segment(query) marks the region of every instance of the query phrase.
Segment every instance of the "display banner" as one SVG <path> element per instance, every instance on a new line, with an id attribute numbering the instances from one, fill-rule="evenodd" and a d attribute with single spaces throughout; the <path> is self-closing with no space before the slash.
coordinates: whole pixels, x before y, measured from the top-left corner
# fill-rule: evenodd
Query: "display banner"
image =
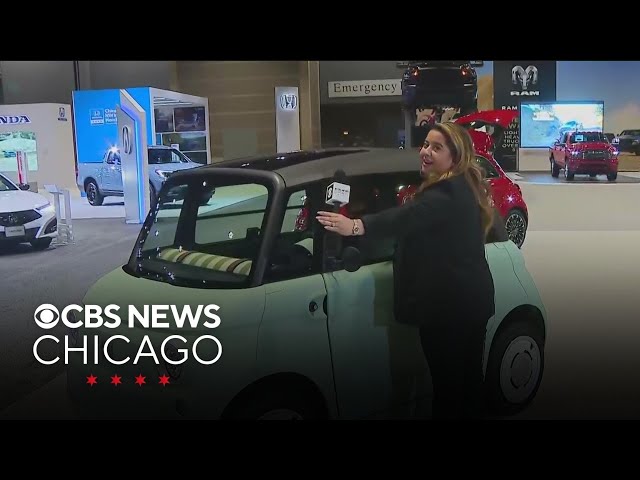
<path id="1" fill-rule="evenodd" d="M 556 93 L 557 61 L 543 61 L 522 60 L 518 61 L 493 61 L 494 109 L 519 109 L 520 102 L 543 101 L 556 101 Z M 519 146 L 519 129 L 517 117 L 503 134 L 501 145 L 496 145 L 496 157 L 505 171 L 517 171 L 517 154 Z"/>

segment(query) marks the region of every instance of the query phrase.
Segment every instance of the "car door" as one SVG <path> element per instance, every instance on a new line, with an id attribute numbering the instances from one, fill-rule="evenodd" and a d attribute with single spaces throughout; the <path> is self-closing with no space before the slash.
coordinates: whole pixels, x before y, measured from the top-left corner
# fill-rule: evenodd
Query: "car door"
<path id="1" fill-rule="evenodd" d="M 328 328 L 337 400 L 341 417 L 346 418 L 399 418 L 426 415 L 425 400 L 431 397 L 431 379 L 423 354 L 417 328 L 396 323 L 393 314 L 393 276 L 392 255 L 394 248 L 393 239 L 376 239 L 372 241 L 364 237 L 336 237 L 334 233 L 326 232 L 324 243 L 326 257 L 349 246 L 355 246 L 362 254 L 363 264 L 357 271 L 349 272 L 339 265 L 332 269 L 330 261 L 323 275 L 327 293 Z M 361 177 L 350 181 L 353 190 L 345 213 L 354 218 L 394 205 L 396 195 L 389 181 L 385 186 L 383 180 Z"/>
<path id="2" fill-rule="evenodd" d="M 327 292 L 321 269 L 322 250 L 317 237 L 323 233 L 309 221 L 307 197 L 312 193 L 305 187 L 286 194 L 287 203 L 280 231 L 268 259 L 268 266 L 264 276 L 265 294 L 265 307 L 263 320 L 260 326 L 257 359 L 258 376 L 262 378 L 285 374 L 291 381 L 294 377 L 307 379 L 318 388 L 330 407 L 330 412 L 334 413 L 335 398 L 327 322 L 326 306 Z M 256 231 L 255 236 L 262 235 Z"/>
<path id="3" fill-rule="evenodd" d="M 570 133 L 565 133 L 558 142 L 554 145 L 553 152 L 554 159 L 557 165 L 564 167 L 566 160 L 566 149 L 567 141 Z"/>
<path id="4" fill-rule="evenodd" d="M 123 192 L 122 166 L 119 152 L 114 152 L 114 162 L 111 174 L 111 190 L 119 192 Z"/>
<path id="5" fill-rule="evenodd" d="M 119 155 L 114 151 L 110 150 L 107 155 L 106 160 L 103 166 L 102 173 L 103 171 L 102 183 L 101 188 L 107 191 L 116 191 L 117 181 L 115 177 L 119 174 L 118 166 L 116 161 L 119 161 Z"/>

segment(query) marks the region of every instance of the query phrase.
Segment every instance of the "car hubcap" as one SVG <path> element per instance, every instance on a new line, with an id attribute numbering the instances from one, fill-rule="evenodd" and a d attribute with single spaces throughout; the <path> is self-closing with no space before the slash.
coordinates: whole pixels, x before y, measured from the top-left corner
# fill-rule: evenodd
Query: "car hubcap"
<path id="1" fill-rule="evenodd" d="M 87 194 L 89 201 L 92 202 L 94 201 L 96 197 L 96 193 L 95 186 L 92 184 L 89 185 L 89 190 Z"/>
<path id="2" fill-rule="evenodd" d="M 501 363 L 500 376 L 500 384 L 502 392 L 506 400 L 510 403 L 517 404 L 526 401 L 531 395 L 536 387 L 540 375 L 541 365 L 541 358 L 540 351 L 536 342 L 530 336 L 520 336 L 513 340 L 506 350 Z"/>
<path id="3" fill-rule="evenodd" d="M 525 233 L 526 229 L 526 224 L 524 220 L 521 215 L 513 213 L 508 216 L 505 226 L 508 236 L 516 245 L 521 246 L 524 240 Z"/>
<path id="4" fill-rule="evenodd" d="M 303 420 L 303 417 L 297 412 L 293 410 L 284 408 L 286 409 L 275 409 L 267 412 L 258 418 L 260 420 Z"/>

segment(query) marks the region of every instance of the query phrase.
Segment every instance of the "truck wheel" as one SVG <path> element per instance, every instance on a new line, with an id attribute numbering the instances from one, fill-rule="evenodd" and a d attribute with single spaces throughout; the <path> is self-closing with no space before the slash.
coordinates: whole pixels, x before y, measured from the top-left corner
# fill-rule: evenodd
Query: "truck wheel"
<path id="1" fill-rule="evenodd" d="M 93 206 L 102 206 L 104 198 L 100 192 L 97 184 L 94 180 L 90 180 L 85 186 L 85 190 L 89 204 Z"/>

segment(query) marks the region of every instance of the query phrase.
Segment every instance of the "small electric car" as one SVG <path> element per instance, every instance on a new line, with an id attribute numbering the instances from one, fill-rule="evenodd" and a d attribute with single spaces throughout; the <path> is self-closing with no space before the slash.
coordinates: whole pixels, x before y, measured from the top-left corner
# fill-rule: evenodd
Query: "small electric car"
<path id="1" fill-rule="evenodd" d="M 419 181 L 419 160 L 415 151 L 391 148 L 306 151 L 238 159 L 175 173 L 167 180 L 134 245 L 129 261 L 92 285 L 83 300 L 83 306 L 118 306 L 123 321 L 115 324 L 108 319 L 90 329 L 80 313 L 74 318 L 85 325 L 70 330 L 70 346 L 87 350 L 69 352 L 68 389 L 80 412 L 89 416 L 157 416 L 228 419 L 405 418 L 430 417 L 431 376 L 423 354 L 417 327 L 396 323 L 393 314 L 393 238 L 337 237 L 314 220 L 317 210 L 340 207 L 330 203 L 335 180 L 349 185 L 348 212 L 355 217 L 397 205 L 400 187 Z M 494 278 L 496 311 L 487 326 L 484 364 L 488 403 L 497 414 L 519 411 L 534 399 L 543 376 L 547 313 L 519 248 L 511 241 L 486 244 L 486 256 Z M 136 312 L 153 312 L 155 304 L 163 306 L 162 324 L 142 323 L 139 317 L 126 315 L 133 305 Z M 438 300 L 425 291 L 425 309 Z M 217 322 L 201 315 L 208 308 L 218 316 Z M 214 193 L 210 205 L 201 205 L 201 199 Z M 191 316 L 179 312 L 189 307 Z"/>

